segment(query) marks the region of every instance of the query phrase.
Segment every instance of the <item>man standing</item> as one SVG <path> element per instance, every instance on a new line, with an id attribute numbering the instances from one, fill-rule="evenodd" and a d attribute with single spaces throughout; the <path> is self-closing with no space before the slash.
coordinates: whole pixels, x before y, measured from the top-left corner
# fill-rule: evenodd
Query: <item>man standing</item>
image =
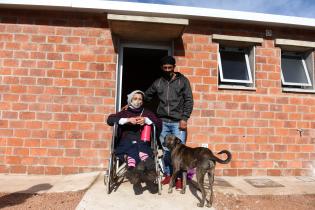
<path id="1" fill-rule="evenodd" d="M 160 140 L 163 145 L 165 135 L 172 134 L 176 136 L 185 144 L 186 140 L 187 122 L 192 112 L 193 108 L 193 97 L 191 88 L 189 80 L 182 74 L 174 71 L 176 66 L 175 63 L 176 63 L 175 59 L 171 56 L 166 56 L 161 59 L 161 67 L 163 71 L 163 75 L 159 78 L 153 82 L 153 83 L 145 92 L 145 100 L 149 101 L 156 95 L 158 96 L 159 100 L 157 111 L 156 111 L 158 116 L 162 121 L 162 131 L 160 135 Z M 164 154 L 163 156 L 165 177 L 161 184 L 167 184 L 169 183 L 172 172 L 171 162 L 170 157 L 170 153 L 168 149 L 162 146 Z M 182 182 L 177 182 L 175 187 L 180 188 Z"/>

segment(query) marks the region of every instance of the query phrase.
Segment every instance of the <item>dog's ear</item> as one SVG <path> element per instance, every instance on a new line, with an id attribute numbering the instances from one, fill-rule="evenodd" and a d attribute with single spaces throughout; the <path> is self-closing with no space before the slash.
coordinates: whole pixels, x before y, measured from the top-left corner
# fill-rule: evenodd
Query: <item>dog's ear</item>
<path id="1" fill-rule="evenodd" d="M 180 139 L 178 137 L 174 137 L 176 138 L 176 142 L 177 144 L 181 144 L 182 143 Z"/>
<path id="2" fill-rule="evenodd" d="M 164 140 L 165 140 L 171 137 L 171 134 L 167 134 L 164 138 Z"/>

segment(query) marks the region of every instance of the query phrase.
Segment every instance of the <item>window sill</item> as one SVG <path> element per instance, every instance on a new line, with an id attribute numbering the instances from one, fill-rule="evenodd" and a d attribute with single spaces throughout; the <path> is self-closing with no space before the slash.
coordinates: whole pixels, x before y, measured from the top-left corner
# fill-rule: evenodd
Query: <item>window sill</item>
<path id="1" fill-rule="evenodd" d="M 305 89 L 293 88 L 282 88 L 282 91 L 285 92 L 289 92 L 304 93 L 313 93 L 314 95 L 315 91 L 315 90 L 311 89 L 313 90 L 308 89 L 310 90 Z"/>
<path id="2" fill-rule="evenodd" d="M 238 85 L 219 85 L 218 88 L 220 89 L 224 89 L 237 90 L 241 90 L 252 91 L 256 91 L 256 88 L 254 87 L 236 86 Z"/>

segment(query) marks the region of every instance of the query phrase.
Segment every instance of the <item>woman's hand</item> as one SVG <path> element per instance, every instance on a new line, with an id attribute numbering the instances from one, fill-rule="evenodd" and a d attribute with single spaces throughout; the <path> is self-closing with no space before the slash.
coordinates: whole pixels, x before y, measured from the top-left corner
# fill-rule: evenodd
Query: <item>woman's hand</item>
<path id="1" fill-rule="evenodd" d="M 141 126 L 145 124 L 145 118 L 143 117 L 130 117 L 129 119 L 128 117 L 128 122 L 134 125 L 139 124 L 137 125 L 141 125 Z"/>
<path id="2" fill-rule="evenodd" d="M 141 125 L 142 127 L 145 123 L 145 118 L 143 117 L 137 117 L 137 124 Z"/>
<path id="3" fill-rule="evenodd" d="M 137 117 L 130 117 L 129 119 L 128 117 L 128 122 L 134 125 L 138 124 L 138 122 Z"/>

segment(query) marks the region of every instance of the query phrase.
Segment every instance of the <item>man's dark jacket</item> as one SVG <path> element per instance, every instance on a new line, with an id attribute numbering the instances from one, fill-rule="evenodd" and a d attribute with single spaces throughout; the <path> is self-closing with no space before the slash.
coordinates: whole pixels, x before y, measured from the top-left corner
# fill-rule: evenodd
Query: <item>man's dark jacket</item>
<path id="1" fill-rule="evenodd" d="M 154 81 L 152 85 L 146 90 L 145 95 L 145 101 L 149 101 L 153 98 L 156 93 L 159 99 L 159 104 L 157 110 L 157 114 L 162 120 L 167 121 L 178 121 L 183 120 L 187 121 L 190 116 L 193 109 L 193 97 L 192 92 L 189 81 L 185 76 L 178 72 L 175 72 L 176 76 L 173 80 L 169 81 L 163 77 L 160 78 Z"/>

